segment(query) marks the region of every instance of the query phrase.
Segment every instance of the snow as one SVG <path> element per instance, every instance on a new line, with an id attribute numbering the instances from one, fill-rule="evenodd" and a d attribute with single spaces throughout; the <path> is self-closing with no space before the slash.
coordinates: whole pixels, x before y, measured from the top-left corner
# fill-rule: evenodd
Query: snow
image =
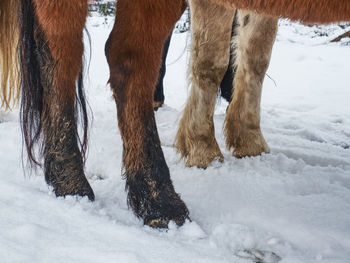
<path id="1" fill-rule="evenodd" d="M 262 102 L 262 128 L 272 153 L 253 158 L 235 159 L 225 148 L 224 138 L 222 129 L 227 102 L 218 101 L 215 115 L 216 137 L 225 157 L 225 163 L 214 163 L 206 169 L 186 168 L 173 147 L 177 127 L 189 90 L 186 80 L 189 38 L 184 34 L 174 34 L 169 53 L 165 89 L 166 105 L 155 113 L 163 149 L 175 187 L 189 208 L 192 221 L 179 228 L 171 223 L 168 231 L 152 229 L 143 225 L 128 208 L 126 203 L 125 182 L 121 175 L 122 144 L 116 118 L 116 108 L 107 84 L 108 70 L 104 55 L 104 43 L 111 28 L 111 21 L 100 17 L 90 17 L 87 24 L 91 37 L 92 55 L 88 78 L 86 82 L 88 96 L 93 115 L 88 159 L 86 165 L 86 174 L 95 192 L 96 201 L 92 203 L 85 198 L 70 197 L 57 199 L 44 182 L 42 171 L 38 170 L 30 174 L 22 168 L 22 148 L 18 112 L 0 113 L 0 250 L 1 262 L 182 262 L 254 262 L 238 257 L 246 250 L 256 249 L 273 252 L 282 258 L 281 263 L 311 263 L 316 262 L 345 263 L 350 262 L 350 115 L 349 107 L 350 92 L 348 79 L 350 50 L 345 42 L 328 44 L 331 37 L 315 35 L 315 27 L 306 27 L 282 20 L 268 73 L 269 77 L 265 78 Z M 336 36 L 342 33 L 336 25 L 323 28 Z"/>

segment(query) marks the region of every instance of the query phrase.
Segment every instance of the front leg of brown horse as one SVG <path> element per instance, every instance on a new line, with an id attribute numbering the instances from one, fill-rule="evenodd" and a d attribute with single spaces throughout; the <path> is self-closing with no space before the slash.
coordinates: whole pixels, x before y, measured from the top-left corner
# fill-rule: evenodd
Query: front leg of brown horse
<path id="1" fill-rule="evenodd" d="M 110 69 L 110 84 L 116 101 L 119 127 L 123 141 L 123 162 L 126 180 L 126 187 L 128 191 L 128 203 L 138 217 L 142 218 L 145 224 L 154 227 L 166 227 L 169 221 L 173 220 L 179 225 L 183 224 L 188 217 L 188 211 L 184 203 L 175 191 L 170 178 L 169 170 L 165 161 L 157 131 L 153 109 L 153 94 L 160 66 L 163 44 L 182 12 L 183 0 L 119 0 L 117 4 L 116 21 L 106 45 L 106 54 Z"/>
<path id="2" fill-rule="evenodd" d="M 22 73 L 23 77 L 22 84 L 22 121 L 25 139 L 30 158 L 32 158 L 32 146 L 37 136 L 33 133 L 42 131 L 44 142 L 43 150 L 44 158 L 45 178 L 48 184 L 52 186 L 56 196 L 76 195 L 87 196 L 90 200 L 94 200 L 94 194 L 84 174 L 82 155 L 78 145 L 77 132 L 77 126 L 75 118 L 76 88 L 76 82 L 82 67 L 83 43 L 83 30 L 87 13 L 87 5 L 86 0 L 23 0 L 21 5 L 23 23 L 22 28 Z"/>

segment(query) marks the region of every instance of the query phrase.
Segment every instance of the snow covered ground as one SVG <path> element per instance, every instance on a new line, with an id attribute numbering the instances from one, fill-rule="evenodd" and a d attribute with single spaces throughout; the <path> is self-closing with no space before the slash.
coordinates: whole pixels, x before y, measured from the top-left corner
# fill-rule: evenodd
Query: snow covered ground
<path id="1" fill-rule="evenodd" d="M 262 102 L 262 129 L 272 152 L 255 158 L 235 159 L 225 148 L 222 126 L 227 103 L 223 101 L 217 103 L 215 116 L 216 136 L 225 158 L 225 163 L 215 163 L 205 170 L 194 168 L 186 168 L 174 149 L 173 144 L 178 122 L 189 91 L 186 82 L 186 65 L 189 55 L 186 49 L 186 34 L 174 34 L 170 49 L 165 86 L 166 105 L 155 113 L 162 145 L 175 187 L 187 204 L 193 221 L 179 228 L 171 224 L 168 231 L 150 229 L 134 216 L 126 204 L 125 183 L 121 176 L 122 143 L 117 126 L 116 110 L 107 82 L 108 70 L 103 51 L 104 43 L 111 28 L 111 18 L 103 25 L 104 18 L 89 18 L 88 26 L 92 39 L 92 54 L 87 94 L 94 115 L 90 135 L 90 144 L 86 173 L 95 192 L 96 201 L 92 203 L 85 198 L 57 198 L 50 192 L 40 171 L 25 175 L 21 161 L 21 140 L 18 112 L 0 114 L 0 262 L 128 262 L 132 263 L 197 262 L 253 262 L 237 257 L 238 251 L 256 249 L 274 252 L 281 257 L 283 263 L 311 263 L 315 262 L 350 263 L 350 85 L 348 77 L 350 72 L 350 49 L 345 43 L 329 44 L 329 40 L 344 32 L 337 26 L 325 28 L 332 36 L 321 36 L 312 28 L 283 21 L 274 47 L 271 64 L 265 81 Z"/>

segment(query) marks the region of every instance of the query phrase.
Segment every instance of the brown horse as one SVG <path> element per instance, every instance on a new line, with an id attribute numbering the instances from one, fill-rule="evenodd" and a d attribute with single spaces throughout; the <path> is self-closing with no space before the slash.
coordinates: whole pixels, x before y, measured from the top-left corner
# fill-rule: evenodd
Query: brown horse
<path id="1" fill-rule="evenodd" d="M 6 60 L 7 65 L 12 65 L 15 57 L 15 49 L 10 48 L 18 38 L 18 53 L 20 68 L 21 96 L 21 120 L 24 140 L 30 161 L 34 164 L 41 163 L 35 154 L 34 146 L 37 142 L 42 144 L 40 151 L 43 155 L 43 166 L 47 183 L 52 186 L 56 196 L 76 195 L 87 196 L 90 200 L 94 200 L 94 194 L 84 174 L 84 156 L 87 139 L 86 134 L 80 140 L 77 130 L 77 114 L 81 112 L 85 134 L 87 127 L 86 107 L 82 82 L 83 31 L 87 14 L 87 0 L 3 0 L 1 6 L 0 15 L 11 25 L 17 25 L 18 31 L 7 31 L 6 24 L 1 23 L 1 54 Z M 138 1 L 118 1 L 118 12 L 115 26 L 107 43 L 106 50 L 111 73 L 110 81 L 117 104 L 119 125 L 124 142 L 123 157 L 128 195 L 128 202 L 135 214 L 143 219 L 145 224 L 156 227 L 165 227 L 171 219 L 181 226 L 188 217 L 188 210 L 174 189 L 161 147 L 155 124 L 153 109 L 153 91 L 159 70 L 163 45 L 171 30 L 185 8 L 183 1 Z M 1 72 L 6 78 L 1 90 L 6 89 L 12 81 L 18 83 L 16 74 L 7 74 L 15 68 L 7 66 Z M 9 96 L 2 98 L 5 103 L 11 100 Z M 18 32 L 17 36 L 11 32 Z M 136 72 L 140 73 L 134 78 Z"/>
<path id="2" fill-rule="evenodd" d="M 42 150 L 44 157 L 45 179 L 53 187 L 57 196 L 71 194 L 87 195 L 91 200 L 95 196 L 84 175 L 83 160 L 87 139 L 86 133 L 87 125 L 86 108 L 81 79 L 83 47 L 82 37 L 87 13 L 87 2 L 66 0 L 60 1 L 39 1 L 35 0 L 23 1 L 6 0 L 1 2 L 1 17 L 8 22 L 0 24 L 2 51 L 3 61 L 6 61 L 7 69 L 1 69 L 1 73 L 5 75 L 2 85 L 2 91 L 10 84 L 10 89 L 14 88 L 13 83 L 21 83 L 21 120 L 24 139 L 30 161 L 34 164 L 40 163 L 34 153 L 34 146 L 36 142 L 42 142 Z M 79 106 L 83 116 L 85 134 L 81 141 L 78 137 L 76 121 Z M 20 75 L 7 73 L 17 67 L 10 66 L 15 57 L 16 46 L 18 46 L 18 55 L 20 67 Z M 7 32 L 6 25 L 12 25 L 18 29 Z M 10 97 L 3 96 L 5 103 L 10 102 Z M 8 46 L 13 46 L 18 44 L 10 51 Z M 57 10 L 64 10 L 64 16 Z M 11 78 L 6 81 L 6 73 Z M 18 39 L 18 43 L 12 41 Z M 15 79 L 18 75 L 21 79 Z"/>
<path id="3" fill-rule="evenodd" d="M 0 30 L 1 55 L 4 59 L 2 65 L 2 100 L 6 105 L 12 95 L 19 76 L 21 84 L 21 120 L 24 139 L 30 160 L 35 164 L 39 162 L 34 153 L 35 142 L 41 142 L 46 182 L 52 186 L 57 196 L 76 195 L 87 196 L 90 200 L 94 200 L 94 194 L 84 174 L 84 156 L 87 139 L 86 133 L 87 125 L 86 108 L 82 82 L 83 30 L 87 13 L 87 0 L 2 0 L 0 6 L 1 23 Z M 153 227 L 166 227 L 170 219 L 181 225 L 190 216 L 187 208 L 174 189 L 161 147 L 156 127 L 153 109 L 153 94 L 162 54 L 163 44 L 184 9 L 183 0 L 118 0 L 116 22 L 106 45 L 106 54 L 110 69 L 110 81 L 117 107 L 119 126 L 123 141 L 123 162 L 128 193 L 128 203 L 137 216 L 143 219 L 144 223 Z M 290 5 L 284 7 L 285 0 L 266 1 L 264 7 L 271 3 L 271 10 L 260 10 L 276 16 L 286 15 L 285 10 L 292 13 L 292 18 L 307 21 L 328 22 L 342 20 L 350 20 L 344 15 L 344 9 L 349 15 L 350 2 L 343 0 L 343 7 L 330 0 L 308 1 L 307 3 L 319 2 L 321 6 L 307 5 L 302 0 L 289 0 Z M 10 66 L 16 58 L 14 48 L 8 48 L 19 38 L 18 47 L 20 75 L 9 73 L 16 69 Z M 80 140 L 77 130 L 77 115 L 81 111 L 85 135 Z M 225 43 L 229 37 L 229 26 L 225 25 L 217 30 L 224 34 L 222 39 Z M 225 19 L 232 22 L 233 14 L 218 7 L 218 12 L 224 15 Z M 249 3 L 254 1 L 238 1 L 221 0 L 221 4 Z M 207 75 L 211 87 L 217 80 L 211 81 L 212 75 Z M 19 30 L 8 30 L 5 25 L 11 25 Z M 298 13 L 294 14 L 290 6 L 298 8 Z M 255 5 L 239 7 L 258 9 Z M 223 61 L 216 73 L 222 71 L 221 66 L 227 62 Z M 205 13 L 209 21 L 212 14 Z M 211 95 L 207 101 L 212 104 Z M 198 93 L 205 99 L 206 94 Z M 240 22 L 244 24 L 246 15 Z M 273 9 L 278 2 L 279 8 Z M 336 8 L 330 13 L 330 8 Z M 10 89 L 6 89 L 10 83 Z"/>

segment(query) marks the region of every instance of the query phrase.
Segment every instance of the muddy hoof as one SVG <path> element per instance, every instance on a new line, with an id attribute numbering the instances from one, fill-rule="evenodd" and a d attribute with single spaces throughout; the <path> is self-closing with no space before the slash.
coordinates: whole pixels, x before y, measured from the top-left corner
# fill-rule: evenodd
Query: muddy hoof
<path id="1" fill-rule="evenodd" d="M 156 111 L 161 107 L 163 106 L 164 102 L 165 101 L 153 101 L 153 107 L 154 111 Z"/>
<path id="2" fill-rule="evenodd" d="M 52 186 L 53 190 L 57 197 L 62 196 L 64 197 L 70 195 L 86 196 L 93 202 L 95 198 L 94 193 L 87 179 L 84 174 L 83 165 L 80 154 L 69 155 L 64 152 L 63 154 L 58 154 L 52 150 L 48 150 L 45 156 L 45 179 L 48 185 Z"/>
<path id="3" fill-rule="evenodd" d="M 56 197 L 63 196 L 63 197 L 71 195 L 72 196 L 76 196 L 74 195 L 85 197 L 86 195 L 90 201 L 94 201 L 95 200 L 95 196 L 93 190 L 85 178 L 86 181 L 87 182 L 79 186 L 73 187 L 69 185 L 71 184 L 57 186 L 55 187 L 54 185 L 54 190 Z"/>
<path id="4" fill-rule="evenodd" d="M 144 225 L 147 225 L 153 228 L 168 228 L 168 225 L 170 221 L 173 221 L 177 224 L 175 225 L 181 226 L 185 223 L 186 219 L 190 221 L 190 219 L 188 215 L 188 212 L 184 213 L 181 213 L 177 216 L 172 215 L 168 216 L 160 216 L 159 218 L 149 219 L 144 219 Z"/>
<path id="5" fill-rule="evenodd" d="M 95 198 L 94 193 L 88 181 L 85 176 L 82 172 L 72 170 L 69 172 L 65 171 L 60 173 L 54 173 L 53 173 L 52 169 L 50 174 L 49 171 L 46 171 L 46 179 L 47 183 L 53 187 L 54 192 L 57 197 L 62 196 L 64 197 L 70 195 L 75 196 L 73 195 L 83 196 L 81 197 L 87 196 L 90 201 L 94 201 Z"/>
<path id="6" fill-rule="evenodd" d="M 143 219 L 144 224 L 154 228 L 167 228 L 170 221 L 174 221 L 179 226 L 183 225 L 188 218 L 189 220 L 189 213 L 185 204 L 174 190 L 171 180 L 164 180 L 164 177 L 159 177 L 155 174 L 143 176 L 138 175 L 131 177 L 127 177 L 126 185 L 128 192 L 128 204 L 132 209 L 136 216 Z"/>
<path id="7" fill-rule="evenodd" d="M 171 203 L 170 200 L 167 200 L 168 204 L 164 203 L 155 205 L 160 208 L 157 210 L 151 208 L 144 219 L 144 224 L 149 226 L 153 228 L 168 228 L 169 221 L 174 221 L 178 226 L 182 226 L 185 223 L 186 219 L 190 220 L 188 211 L 185 205 L 179 197 L 177 200 L 173 200 Z"/>

